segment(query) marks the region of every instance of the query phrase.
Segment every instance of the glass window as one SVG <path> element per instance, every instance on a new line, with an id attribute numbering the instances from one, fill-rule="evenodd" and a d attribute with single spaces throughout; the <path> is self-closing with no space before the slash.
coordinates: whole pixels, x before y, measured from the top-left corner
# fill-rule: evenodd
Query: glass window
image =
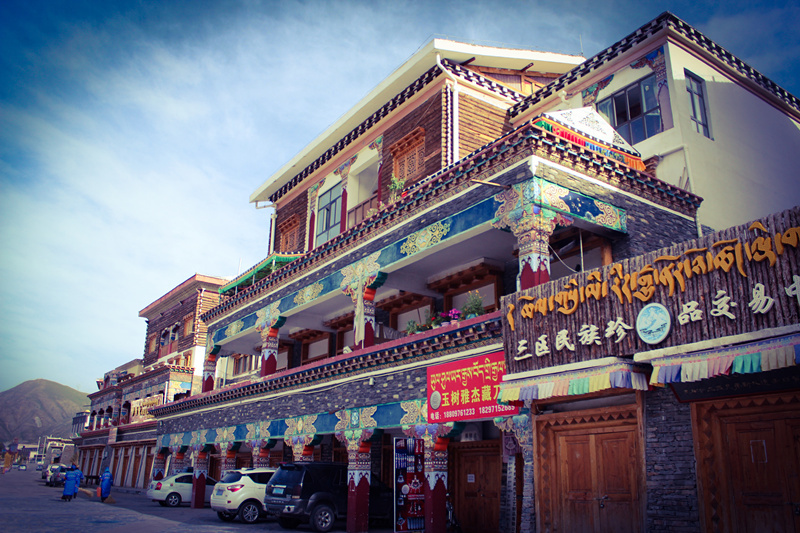
<path id="1" fill-rule="evenodd" d="M 319 196 L 318 202 L 317 225 L 315 245 L 318 246 L 326 242 L 340 233 L 342 188 L 340 183 Z"/>
<path id="2" fill-rule="evenodd" d="M 662 131 L 661 111 L 657 96 L 657 84 L 655 75 L 651 75 L 621 90 L 609 97 L 597 103 L 597 110 L 617 131 L 629 144 L 634 145 Z"/>
<path id="3" fill-rule="evenodd" d="M 686 86 L 690 101 L 690 117 L 695 130 L 710 139 L 709 122 L 707 116 L 704 93 L 704 82 L 700 78 L 685 70 L 686 80 Z"/>

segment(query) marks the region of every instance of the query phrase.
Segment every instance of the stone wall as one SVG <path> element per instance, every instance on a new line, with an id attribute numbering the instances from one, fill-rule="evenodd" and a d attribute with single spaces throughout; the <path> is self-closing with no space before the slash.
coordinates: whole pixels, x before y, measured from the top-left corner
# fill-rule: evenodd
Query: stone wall
<path id="1" fill-rule="evenodd" d="M 695 533 L 701 530 L 699 517 L 695 462 L 693 446 L 690 405 L 679 403 L 669 387 L 656 389 L 647 393 L 645 400 L 645 462 L 647 499 L 646 522 L 648 532 Z"/>

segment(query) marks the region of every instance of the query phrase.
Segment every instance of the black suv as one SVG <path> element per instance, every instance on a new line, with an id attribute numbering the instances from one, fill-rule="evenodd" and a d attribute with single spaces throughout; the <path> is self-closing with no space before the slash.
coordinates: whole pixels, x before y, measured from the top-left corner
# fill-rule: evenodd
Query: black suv
<path id="1" fill-rule="evenodd" d="M 308 462 L 310 463 L 282 463 L 267 485 L 264 503 L 268 513 L 277 516 L 279 524 L 286 529 L 296 528 L 300 523 L 308 522 L 316 531 L 323 532 L 329 531 L 333 527 L 335 520 L 345 518 L 347 513 L 348 481 L 347 465 L 339 463 Z M 391 520 L 393 497 L 390 489 L 378 481 L 373 479 L 370 489 L 370 520 Z"/>

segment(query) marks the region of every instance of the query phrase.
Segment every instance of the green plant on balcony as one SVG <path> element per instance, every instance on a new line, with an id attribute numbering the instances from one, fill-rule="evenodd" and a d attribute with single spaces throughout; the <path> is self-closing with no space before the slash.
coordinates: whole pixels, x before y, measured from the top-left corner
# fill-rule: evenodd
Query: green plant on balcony
<path id="1" fill-rule="evenodd" d="M 469 291 L 467 297 L 465 304 L 461 311 L 464 317 L 468 319 L 482 315 L 484 312 L 484 307 L 483 300 L 478 290 L 474 291 Z"/>
<path id="2" fill-rule="evenodd" d="M 406 328 L 406 333 L 407 335 L 411 335 L 419 332 L 420 330 L 420 324 L 418 324 L 416 320 L 411 320 L 407 323 Z"/>
<path id="3" fill-rule="evenodd" d="M 397 201 L 401 196 L 401 192 L 405 186 L 405 180 L 396 178 L 393 172 L 390 181 L 388 188 L 390 192 L 390 196 L 389 203 L 393 203 Z"/>

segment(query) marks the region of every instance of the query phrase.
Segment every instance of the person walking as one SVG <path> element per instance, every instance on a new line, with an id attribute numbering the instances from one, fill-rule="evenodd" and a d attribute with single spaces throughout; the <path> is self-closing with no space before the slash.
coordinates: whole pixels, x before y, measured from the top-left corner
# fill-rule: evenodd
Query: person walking
<path id="1" fill-rule="evenodd" d="M 80 485 L 84 478 L 83 474 L 79 467 L 74 463 L 72 467 L 76 474 L 75 485 L 73 497 L 77 499 L 78 494 L 80 487 Z"/>
<path id="2" fill-rule="evenodd" d="M 101 493 L 101 501 L 103 502 L 109 497 L 111 488 L 113 484 L 113 477 L 108 467 L 107 466 L 100 479 Z"/>
<path id="3" fill-rule="evenodd" d="M 66 471 L 62 496 L 62 500 L 71 501 L 74 495 L 75 489 L 75 484 L 77 476 L 74 467 Z"/>

